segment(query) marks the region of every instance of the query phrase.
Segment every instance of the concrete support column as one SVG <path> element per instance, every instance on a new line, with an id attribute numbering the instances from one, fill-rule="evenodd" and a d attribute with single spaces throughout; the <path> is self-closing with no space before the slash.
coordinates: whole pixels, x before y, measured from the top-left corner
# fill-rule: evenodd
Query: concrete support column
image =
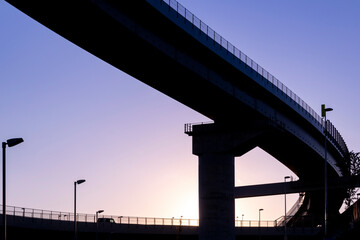
<path id="1" fill-rule="evenodd" d="M 199 156 L 199 215 L 200 219 L 199 234 L 199 240 L 235 240 L 235 210 L 234 187 L 234 157 L 232 154 L 222 153 L 214 153 L 209 149 L 210 153 L 204 153 Z"/>
<path id="2" fill-rule="evenodd" d="M 193 125 L 192 128 L 186 128 L 187 132 L 193 139 L 193 154 L 198 156 L 199 167 L 199 240 L 235 240 L 235 167 L 235 156 L 240 156 L 254 147 L 254 140 L 263 133 L 263 131 L 258 122 L 249 124 L 239 124 L 244 127 L 216 124 L 209 124 Z"/>

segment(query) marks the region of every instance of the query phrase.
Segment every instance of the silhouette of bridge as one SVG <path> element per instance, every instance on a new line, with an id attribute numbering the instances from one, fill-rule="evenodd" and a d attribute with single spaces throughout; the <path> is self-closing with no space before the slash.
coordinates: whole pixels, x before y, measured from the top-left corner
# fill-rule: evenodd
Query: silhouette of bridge
<path id="1" fill-rule="evenodd" d="M 350 154 L 342 136 L 331 122 L 325 123 L 321 117 L 298 96 L 267 71 L 221 36 L 176 1 L 172 0 L 156 0 L 122 1 L 111 0 L 51 1 L 32 1 L 6 0 L 11 4 L 33 18 L 70 41 L 119 69 L 213 120 L 212 124 L 185 124 L 185 132 L 193 138 L 193 153 L 199 157 L 199 183 L 200 239 L 234 239 L 235 233 L 234 198 L 274 194 L 282 194 L 281 188 L 304 193 L 301 197 L 306 204 L 301 205 L 289 223 L 296 224 L 303 215 L 319 220 L 306 223 L 312 227 L 323 223 L 324 207 L 324 194 L 323 183 L 324 175 L 325 137 L 328 142 L 328 154 L 327 158 L 329 185 L 334 186 L 349 174 L 346 165 Z M 257 146 L 269 153 L 293 171 L 299 178 L 298 183 L 280 183 L 264 186 L 234 187 L 234 157 L 242 155 Z M 346 193 L 344 184 L 329 189 L 328 198 L 328 209 L 330 218 L 337 215 Z M 265 194 L 264 188 L 269 189 Z"/>

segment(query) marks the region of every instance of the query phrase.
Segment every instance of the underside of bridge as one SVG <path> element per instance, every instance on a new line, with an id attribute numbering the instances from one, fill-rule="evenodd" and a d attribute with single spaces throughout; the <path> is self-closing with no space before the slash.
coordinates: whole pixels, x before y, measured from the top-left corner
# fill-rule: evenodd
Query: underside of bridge
<path id="1" fill-rule="evenodd" d="M 316 183 L 322 184 L 324 177 L 324 135 L 311 123 L 290 106 L 253 80 L 263 80 L 261 76 L 241 62 L 238 68 L 234 66 L 228 52 L 216 42 L 211 40 L 183 18 L 161 0 L 135 1 L 100 0 L 60 0 L 48 1 L 34 0 L 30 1 L 14 0 L 6 1 L 68 40 L 117 68 L 213 120 L 215 124 L 195 126 L 192 132 L 194 148 L 193 153 L 199 156 L 200 201 L 204 201 L 200 206 L 200 229 L 208 229 L 217 224 L 225 231 L 233 232 L 234 220 L 234 156 L 240 156 L 258 146 L 273 156 L 289 168 L 305 183 L 311 184 Z M 306 192 L 306 206 L 297 214 L 312 216 L 319 218 L 315 225 L 322 223 L 324 204 L 323 189 Z M 328 145 L 329 158 L 328 177 L 335 181 L 342 175 L 346 175 L 346 170 L 341 163 L 345 158 L 332 143 Z M 328 194 L 330 216 L 337 214 L 345 195 L 343 191 L 336 190 Z M 228 212 L 223 216 L 222 211 Z"/>

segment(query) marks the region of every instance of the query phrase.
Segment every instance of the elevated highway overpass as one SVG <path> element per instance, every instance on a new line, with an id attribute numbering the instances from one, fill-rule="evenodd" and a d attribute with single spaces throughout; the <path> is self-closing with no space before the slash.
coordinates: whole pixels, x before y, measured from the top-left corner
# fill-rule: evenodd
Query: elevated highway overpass
<path id="1" fill-rule="evenodd" d="M 187 125 L 185 132 L 193 137 L 193 153 L 199 156 L 200 235 L 227 236 L 221 239 L 233 239 L 234 227 L 234 200 L 235 196 L 234 179 L 234 157 L 242 155 L 257 146 L 266 151 L 293 171 L 304 184 L 322 183 L 324 176 L 324 150 L 325 132 L 328 143 L 328 177 L 334 181 L 348 174 L 346 165 L 349 155 L 344 139 L 334 126 L 329 122 L 325 131 L 325 124 L 322 118 L 298 96 L 268 72 L 222 37 L 176 1 L 162 0 L 121 1 L 111 0 L 48 1 L 34 0 L 30 1 L 6 0 L 11 4 L 50 29 L 87 51 L 139 80 L 213 120 L 214 124 Z M 324 202 L 323 189 L 318 188 L 306 191 L 307 206 L 301 210 L 298 215 L 323 216 Z M 345 189 L 329 191 L 329 215 L 336 215 L 345 195 Z"/>

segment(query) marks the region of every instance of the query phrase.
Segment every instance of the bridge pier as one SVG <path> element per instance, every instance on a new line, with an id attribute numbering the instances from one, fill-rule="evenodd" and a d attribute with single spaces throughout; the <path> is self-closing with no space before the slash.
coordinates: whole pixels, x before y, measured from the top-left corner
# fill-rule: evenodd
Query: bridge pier
<path id="1" fill-rule="evenodd" d="M 199 234 L 199 240 L 235 240 L 235 217 L 234 188 L 234 157 L 232 154 L 211 152 L 199 155 L 199 215 L 200 219 Z"/>
<path id="2" fill-rule="evenodd" d="M 193 137 L 193 154 L 198 156 L 199 182 L 199 240 L 235 240 L 235 179 L 235 156 L 240 156 L 255 147 L 253 140 L 261 134 L 263 128 L 257 125 L 256 129 L 247 126 L 247 129 L 233 129 L 214 124 L 205 124 L 201 125 L 194 125 L 192 129 L 186 133 Z"/>

